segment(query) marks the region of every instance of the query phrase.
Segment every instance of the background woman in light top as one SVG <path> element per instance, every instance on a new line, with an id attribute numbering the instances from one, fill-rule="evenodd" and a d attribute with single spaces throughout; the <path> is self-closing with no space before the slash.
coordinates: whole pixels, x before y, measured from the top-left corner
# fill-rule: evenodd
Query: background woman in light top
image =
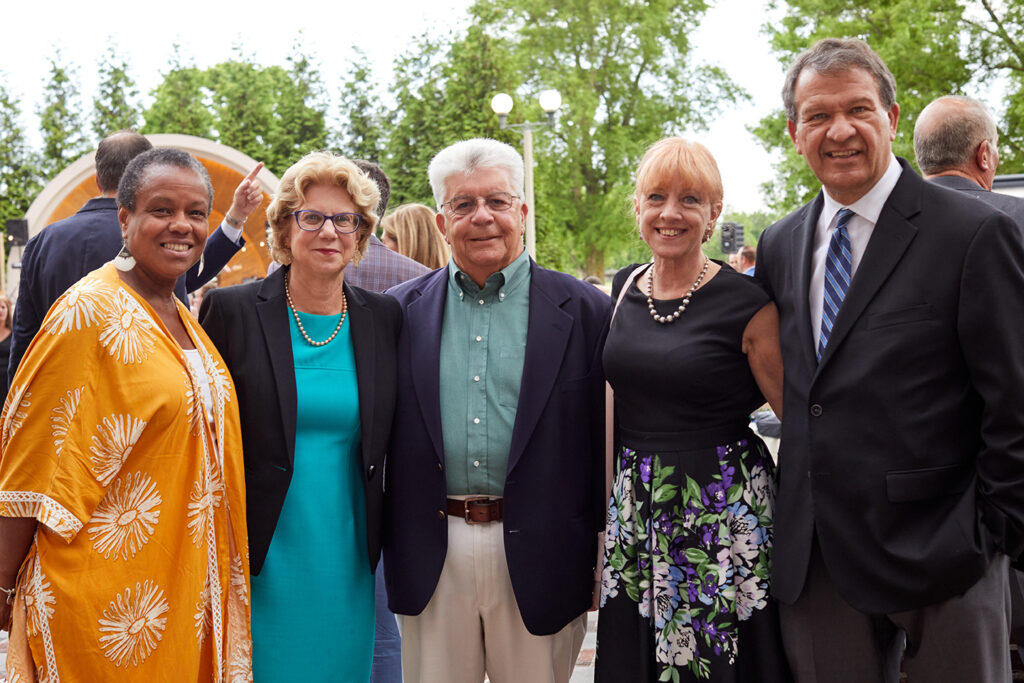
<path id="1" fill-rule="evenodd" d="M 253 571 L 252 601 L 255 681 L 369 681 L 374 635 L 374 572 L 380 553 L 383 458 L 390 431 L 395 394 L 395 340 L 401 326 L 401 312 L 394 299 L 345 284 L 345 267 L 358 261 L 377 222 L 378 187 L 348 159 L 317 151 L 304 157 L 285 172 L 267 214 L 271 225 L 270 252 L 283 266 L 263 281 L 211 291 L 203 301 L 199 317 L 224 357 L 238 386 L 249 500 L 250 560 Z"/>

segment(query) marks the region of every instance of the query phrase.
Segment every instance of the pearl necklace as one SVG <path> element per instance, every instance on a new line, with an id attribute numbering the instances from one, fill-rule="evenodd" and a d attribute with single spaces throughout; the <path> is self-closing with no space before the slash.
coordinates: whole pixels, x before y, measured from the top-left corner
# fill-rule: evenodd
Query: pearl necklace
<path id="1" fill-rule="evenodd" d="M 667 316 L 660 316 L 655 309 L 653 298 L 654 266 L 651 267 L 648 281 L 647 296 L 647 301 L 650 314 L 653 319 L 662 324 L 672 324 L 685 311 L 691 299 L 693 293 L 697 289 L 704 278 L 709 266 L 709 260 L 705 254 L 704 265 L 695 281 L 683 298 L 681 305 L 671 314 Z"/>
<path id="2" fill-rule="evenodd" d="M 330 336 L 324 341 L 315 341 L 309 336 L 305 330 L 291 296 L 288 282 L 289 278 L 285 277 L 285 287 L 286 299 L 300 333 L 307 343 L 315 347 L 321 347 L 326 345 L 332 341 L 341 329 L 345 321 L 347 314 L 347 301 L 342 289 L 342 312 L 341 317 L 337 326 Z"/>

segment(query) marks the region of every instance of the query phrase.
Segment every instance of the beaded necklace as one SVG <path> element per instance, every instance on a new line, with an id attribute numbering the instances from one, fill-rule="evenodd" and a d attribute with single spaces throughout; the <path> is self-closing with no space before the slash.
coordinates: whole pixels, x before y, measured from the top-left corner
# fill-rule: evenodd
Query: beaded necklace
<path id="1" fill-rule="evenodd" d="M 307 343 L 315 347 L 321 347 L 326 345 L 332 341 L 341 329 L 345 321 L 347 314 L 347 302 L 343 289 L 342 292 L 342 312 L 341 317 L 337 326 L 330 336 L 325 341 L 315 341 L 309 336 L 305 330 L 291 296 L 288 282 L 289 278 L 285 277 L 285 287 L 286 299 L 300 333 Z"/>
<path id="2" fill-rule="evenodd" d="M 653 298 L 654 278 L 654 266 L 651 267 L 648 282 L 647 301 L 651 317 L 656 321 L 662 324 L 672 324 L 685 311 L 691 299 L 692 295 L 704 278 L 709 266 L 709 260 L 705 254 L 704 265 L 695 281 L 683 298 L 681 305 L 671 314 L 667 316 L 660 316 L 655 309 Z"/>

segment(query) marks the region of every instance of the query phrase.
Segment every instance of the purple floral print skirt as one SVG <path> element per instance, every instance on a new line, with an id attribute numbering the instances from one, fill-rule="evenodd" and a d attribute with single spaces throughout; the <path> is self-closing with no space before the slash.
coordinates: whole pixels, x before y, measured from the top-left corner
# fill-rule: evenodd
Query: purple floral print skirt
<path id="1" fill-rule="evenodd" d="M 743 437 L 725 444 L 689 450 L 639 450 L 624 445 L 618 454 L 607 520 L 595 680 L 604 683 L 630 683 L 648 681 L 789 681 L 779 630 L 776 606 L 769 594 L 775 471 L 768 449 L 748 430 Z M 621 439 L 630 444 L 628 432 Z"/>

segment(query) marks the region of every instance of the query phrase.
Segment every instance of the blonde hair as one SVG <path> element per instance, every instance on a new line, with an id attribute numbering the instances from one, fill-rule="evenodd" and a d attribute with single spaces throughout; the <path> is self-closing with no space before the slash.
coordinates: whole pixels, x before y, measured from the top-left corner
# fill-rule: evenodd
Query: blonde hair
<path id="1" fill-rule="evenodd" d="M 346 191 L 363 219 L 359 229 L 356 250 L 352 260 L 355 266 L 364 253 L 371 234 L 375 231 L 378 220 L 376 209 L 380 199 L 380 192 L 376 184 L 349 159 L 327 152 L 310 152 L 289 168 L 281 178 L 278 190 L 266 212 L 269 225 L 268 244 L 273 260 L 288 266 L 292 261 L 292 254 L 288 242 L 292 214 L 305 202 L 305 193 L 311 186 L 320 184 L 338 187 Z"/>
<path id="2" fill-rule="evenodd" d="M 436 225 L 435 212 L 427 206 L 420 204 L 406 204 L 397 208 L 381 222 L 383 233 L 397 243 L 398 252 L 424 265 L 433 270 L 445 266 L 449 259 L 449 249 Z"/>
<path id="3" fill-rule="evenodd" d="M 660 185 L 681 183 L 698 191 L 711 204 L 720 203 L 723 198 L 723 187 L 720 173 L 714 158 L 704 145 L 678 137 L 669 137 L 652 144 L 643 156 L 637 169 L 634 196 L 635 200 L 640 201 L 646 191 Z"/>
<path id="4" fill-rule="evenodd" d="M 4 294 L 0 293 L 0 300 L 7 305 L 7 314 L 3 324 L 5 329 L 12 330 L 13 310 L 13 305 L 10 299 Z"/>

